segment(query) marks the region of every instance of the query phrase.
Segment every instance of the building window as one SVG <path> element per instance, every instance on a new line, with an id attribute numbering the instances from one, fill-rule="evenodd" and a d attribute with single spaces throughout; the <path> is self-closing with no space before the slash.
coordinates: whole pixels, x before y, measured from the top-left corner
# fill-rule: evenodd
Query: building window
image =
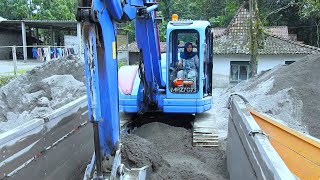
<path id="1" fill-rule="evenodd" d="M 288 65 L 289 65 L 295 62 L 296 61 L 285 61 L 285 64 Z"/>
<path id="2" fill-rule="evenodd" d="M 244 80 L 246 80 L 250 78 L 250 72 L 251 70 L 250 65 L 248 61 L 231 61 L 230 64 L 230 83 L 238 83 Z"/>

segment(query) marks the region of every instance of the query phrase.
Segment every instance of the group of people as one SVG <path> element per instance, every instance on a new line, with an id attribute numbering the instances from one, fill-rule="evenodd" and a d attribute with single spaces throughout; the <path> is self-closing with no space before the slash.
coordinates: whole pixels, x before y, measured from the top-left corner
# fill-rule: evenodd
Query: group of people
<path id="1" fill-rule="evenodd" d="M 33 49 L 32 47 L 32 56 L 33 58 L 43 62 L 44 61 L 46 61 L 50 59 L 59 58 L 73 54 L 75 54 L 75 52 L 73 48 L 55 48 L 53 47 L 49 49 L 50 48 L 38 48 L 34 47 Z"/>

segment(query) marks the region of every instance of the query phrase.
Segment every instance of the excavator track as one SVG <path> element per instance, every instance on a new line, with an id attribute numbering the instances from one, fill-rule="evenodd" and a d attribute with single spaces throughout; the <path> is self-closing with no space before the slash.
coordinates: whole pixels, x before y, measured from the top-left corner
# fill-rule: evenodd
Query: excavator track
<path id="1" fill-rule="evenodd" d="M 204 147 L 218 147 L 218 136 L 217 131 L 215 127 L 216 123 L 213 115 L 209 112 L 204 112 L 206 113 L 197 114 L 193 123 L 192 122 L 193 128 L 193 146 Z"/>

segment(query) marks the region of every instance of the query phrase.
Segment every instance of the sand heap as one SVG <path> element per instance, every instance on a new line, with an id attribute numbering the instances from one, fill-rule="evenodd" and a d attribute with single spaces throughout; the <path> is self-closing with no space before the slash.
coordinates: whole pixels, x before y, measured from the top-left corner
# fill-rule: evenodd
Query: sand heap
<path id="1" fill-rule="evenodd" d="M 153 122 L 136 129 L 132 134 L 122 137 L 123 148 L 122 151 L 122 162 L 128 167 L 142 167 L 148 164 L 151 169 L 151 179 L 211 179 L 228 179 L 228 174 L 226 166 L 226 161 L 224 152 L 219 148 L 192 147 L 192 135 L 191 131 L 184 128 L 171 126 L 157 122 Z"/>
<path id="2" fill-rule="evenodd" d="M 73 56 L 50 61 L 27 72 L 11 80 L 8 84 L 0 88 L 0 133 L 7 131 L 37 117 L 40 117 L 84 95 L 85 95 L 84 70 L 83 62 L 79 59 Z"/>
<path id="3" fill-rule="evenodd" d="M 228 111 L 225 107 L 228 96 L 234 92 L 241 93 L 249 100 L 250 104 L 258 110 L 276 118 L 289 127 L 304 133 L 308 133 L 315 137 L 320 138 L 320 66 L 320 55 L 310 55 L 290 65 L 282 66 L 278 66 L 268 71 L 262 72 L 248 81 L 242 82 L 233 88 L 225 89 L 214 89 L 213 95 L 214 97 L 214 106 L 212 110 L 216 117 L 218 126 L 217 128 L 220 129 L 220 135 L 225 136 L 227 131 Z"/>

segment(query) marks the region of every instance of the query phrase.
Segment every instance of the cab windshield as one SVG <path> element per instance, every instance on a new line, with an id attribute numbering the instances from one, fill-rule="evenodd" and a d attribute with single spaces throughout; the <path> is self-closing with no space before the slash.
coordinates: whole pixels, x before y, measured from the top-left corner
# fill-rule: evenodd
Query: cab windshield
<path id="1" fill-rule="evenodd" d="M 169 59 L 170 67 L 168 73 L 169 81 L 168 85 L 171 93 L 197 93 L 199 89 L 199 56 L 198 52 L 199 42 L 199 33 L 194 30 L 178 30 L 171 32 L 170 37 Z"/>

